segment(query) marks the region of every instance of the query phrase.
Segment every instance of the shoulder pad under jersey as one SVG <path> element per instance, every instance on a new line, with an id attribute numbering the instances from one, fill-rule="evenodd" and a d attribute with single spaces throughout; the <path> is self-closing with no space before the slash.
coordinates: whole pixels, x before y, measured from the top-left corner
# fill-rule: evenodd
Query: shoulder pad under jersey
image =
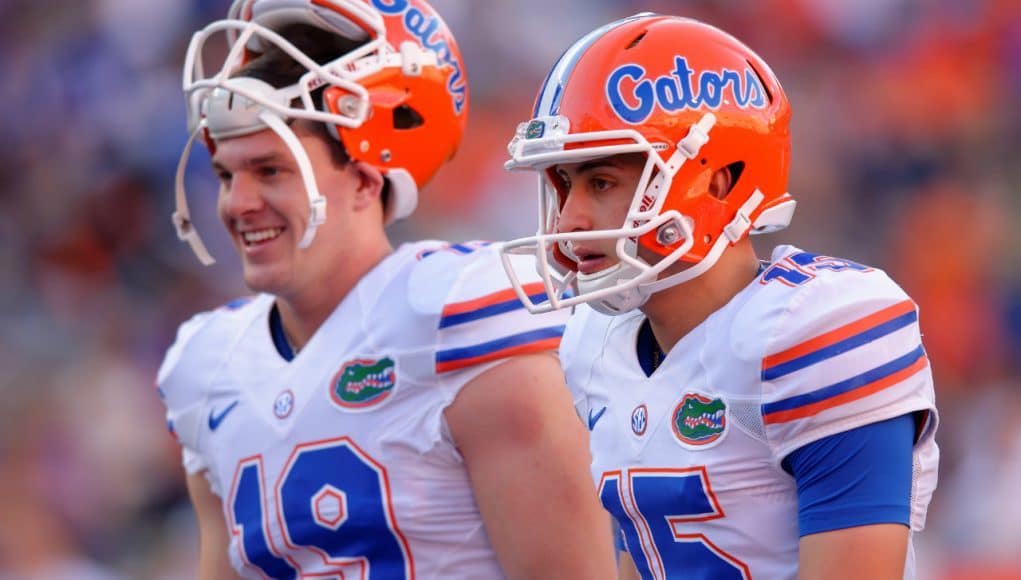
<path id="1" fill-rule="evenodd" d="M 184 449 L 185 466 L 190 474 L 206 467 L 198 454 L 198 442 L 204 419 L 205 404 L 210 386 L 209 379 L 223 363 L 228 344 L 233 342 L 253 309 L 257 309 L 272 297 L 260 296 L 253 299 L 243 299 L 232 302 L 218 309 L 197 314 L 180 326 L 174 343 L 168 350 L 158 371 L 157 380 L 158 392 L 166 407 L 168 427 Z"/>
<path id="2" fill-rule="evenodd" d="M 762 389 L 761 417 L 778 461 L 791 451 L 811 441 L 849 429 L 918 410 L 935 410 L 931 373 L 919 330 L 917 305 L 883 271 L 849 261 L 813 254 L 786 246 L 774 253 L 774 260 L 755 283 L 761 287 L 746 301 L 732 331 L 738 351 L 759 358 Z"/>
<path id="3" fill-rule="evenodd" d="M 529 314 L 517 297 L 503 269 L 497 246 L 484 242 L 471 242 L 441 248 L 423 257 L 412 276 L 409 288 L 409 298 L 419 311 L 437 312 L 436 372 L 441 373 L 456 371 L 517 355 L 556 349 L 560 341 L 569 312 L 558 312 L 536 315 Z M 515 267 L 530 294 L 541 294 L 542 290 L 530 256 L 513 257 Z"/>

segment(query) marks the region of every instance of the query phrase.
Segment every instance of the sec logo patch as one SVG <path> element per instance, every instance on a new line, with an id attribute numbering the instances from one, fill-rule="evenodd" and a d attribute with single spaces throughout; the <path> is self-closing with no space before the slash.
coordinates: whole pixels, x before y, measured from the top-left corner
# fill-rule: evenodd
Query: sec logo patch
<path id="1" fill-rule="evenodd" d="M 639 405 L 632 411 L 631 418 L 631 427 L 632 431 L 635 436 L 642 437 L 646 432 L 648 424 L 648 409 L 645 403 Z"/>

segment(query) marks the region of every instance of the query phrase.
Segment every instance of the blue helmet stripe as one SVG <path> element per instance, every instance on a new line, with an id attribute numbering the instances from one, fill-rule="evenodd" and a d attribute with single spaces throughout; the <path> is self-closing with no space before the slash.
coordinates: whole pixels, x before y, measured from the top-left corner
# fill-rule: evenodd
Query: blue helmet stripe
<path id="1" fill-rule="evenodd" d="M 607 33 L 617 27 L 635 20 L 654 15 L 650 12 L 643 12 L 605 25 L 587 34 L 575 43 L 562 54 L 548 74 L 544 82 L 532 117 L 551 116 L 558 114 L 563 85 L 573 71 L 579 59 L 590 46 Z"/>

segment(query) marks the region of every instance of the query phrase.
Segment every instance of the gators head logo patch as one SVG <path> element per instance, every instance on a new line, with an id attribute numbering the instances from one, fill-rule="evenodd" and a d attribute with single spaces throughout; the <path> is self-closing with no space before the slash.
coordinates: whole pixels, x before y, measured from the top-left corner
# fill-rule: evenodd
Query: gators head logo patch
<path id="1" fill-rule="evenodd" d="M 545 122 L 541 120 L 531 120 L 527 126 L 525 137 L 527 139 L 537 139 L 543 137 L 545 133 Z"/>
<path id="2" fill-rule="evenodd" d="M 390 357 L 384 357 L 380 359 L 361 358 L 348 361 L 340 369 L 330 383 L 331 400 L 340 407 L 349 410 L 360 410 L 379 405 L 391 395 L 396 383 L 396 365 Z"/>
<path id="3" fill-rule="evenodd" d="M 710 398 L 706 396 L 694 393 L 687 393 L 681 400 L 674 409 L 672 416 L 672 427 L 675 436 L 683 446 L 695 449 L 703 449 L 713 445 L 720 441 L 727 429 L 726 405 L 721 398 Z"/>

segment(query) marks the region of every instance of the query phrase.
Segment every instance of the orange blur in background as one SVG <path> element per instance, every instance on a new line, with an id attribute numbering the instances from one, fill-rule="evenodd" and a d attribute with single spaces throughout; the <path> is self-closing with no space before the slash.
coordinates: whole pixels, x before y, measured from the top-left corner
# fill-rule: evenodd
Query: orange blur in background
<path id="1" fill-rule="evenodd" d="M 1017 0 L 786 0 L 740 1 L 518 0 L 512 1 L 431 0 L 457 36 L 465 57 L 473 100 L 467 135 L 456 158 L 424 192 L 416 216 L 392 229 L 396 241 L 434 236 L 456 241 L 527 236 L 536 230 L 535 176 L 503 172 L 507 140 L 530 113 L 535 91 L 560 52 L 595 26 L 645 9 L 701 18 L 736 35 L 762 55 L 782 81 L 794 110 L 791 185 L 799 206 L 791 229 L 759 240 L 761 255 L 780 242 L 885 268 L 917 301 L 941 411 L 941 472 L 926 531 L 916 538 L 920 579 L 1021 579 L 1021 287 L 1021 3 Z M 0 310 L 0 515 L 0 578 L 172 579 L 193 577 L 197 539 L 175 444 L 168 434 L 153 384 L 157 366 L 179 323 L 200 309 L 213 308 L 245 292 L 231 248 L 212 211 L 217 186 L 202 152 L 192 160 L 188 180 L 195 220 L 219 263 L 204 269 L 176 239 L 171 222 L 174 165 L 186 138 L 180 67 L 191 31 L 226 13 L 228 0 L 82 0 L 7 0 L 0 5 L 0 128 Z"/>

